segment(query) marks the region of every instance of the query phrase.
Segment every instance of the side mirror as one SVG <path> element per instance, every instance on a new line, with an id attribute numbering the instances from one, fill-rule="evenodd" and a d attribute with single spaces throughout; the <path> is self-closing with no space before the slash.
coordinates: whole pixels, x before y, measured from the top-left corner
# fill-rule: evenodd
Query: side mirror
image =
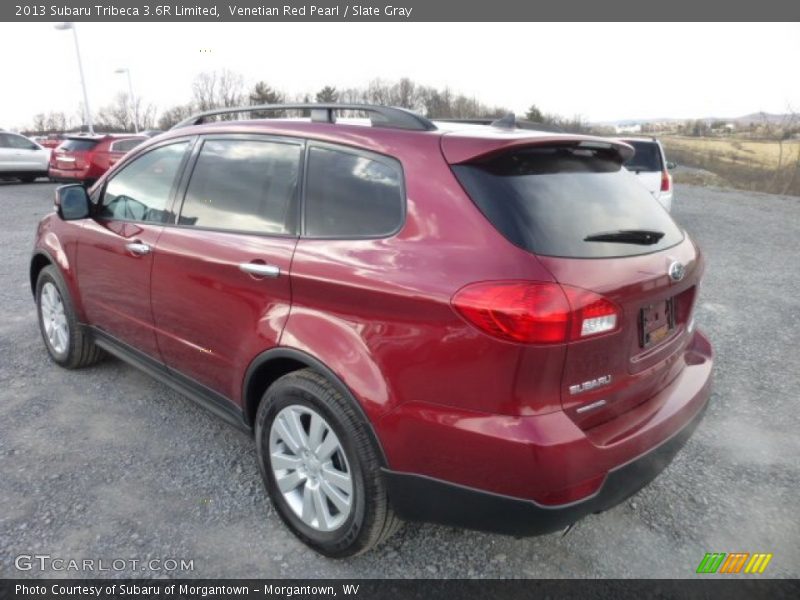
<path id="1" fill-rule="evenodd" d="M 676 168 L 677 166 L 677 164 L 676 163 L 671 161 L 667 161 L 667 168 L 668 170 L 672 170 Z"/>
<path id="2" fill-rule="evenodd" d="M 87 218 L 90 213 L 90 202 L 86 188 L 80 184 L 72 184 L 58 187 L 55 192 L 55 202 L 56 210 L 60 218 L 66 221 L 77 220 Z"/>

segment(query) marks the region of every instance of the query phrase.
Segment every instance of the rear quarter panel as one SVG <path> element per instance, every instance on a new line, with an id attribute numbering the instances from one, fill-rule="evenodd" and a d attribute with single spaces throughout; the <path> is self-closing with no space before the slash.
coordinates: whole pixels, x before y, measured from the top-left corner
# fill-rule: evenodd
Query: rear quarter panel
<path id="1" fill-rule="evenodd" d="M 464 193 L 440 153 L 438 137 L 415 136 L 415 143 L 399 145 L 390 152 L 403 164 L 407 197 L 406 222 L 398 234 L 384 239 L 342 240 L 299 240 L 292 263 L 292 308 L 280 344 L 307 352 L 330 367 L 354 393 L 373 422 L 394 407 L 409 401 L 456 406 L 479 411 L 515 413 L 559 408 L 558 383 L 563 362 L 563 348 L 527 348 L 493 339 L 464 322 L 449 305 L 454 292 L 470 282 L 500 279 L 552 280 L 535 257 L 511 245 L 493 228 Z M 537 407 L 519 408 L 532 393 L 545 400 Z"/>

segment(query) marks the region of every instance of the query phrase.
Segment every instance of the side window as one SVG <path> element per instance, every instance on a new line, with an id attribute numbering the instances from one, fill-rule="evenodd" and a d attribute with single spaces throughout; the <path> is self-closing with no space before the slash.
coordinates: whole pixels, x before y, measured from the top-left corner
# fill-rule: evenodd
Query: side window
<path id="1" fill-rule="evenodd" d="M 10 146 L 7 140 L 8 136 L 4 134 L 0 133 L 0 148 L 6 148 L 10 147 Z"/>
<path id="2" fill-rule="evenodd" d="M 192 173 L 179 219 L 179 224 L 228 230 L 249 231 L 276 234 L 291 234 L 295 232 L 295 203 L 303 146 L 296 143 L 231 139 L 223 140 L 210 139 L 204 142 Z"/>
<path id="3" fill-rule="evenodd" d="M 181 142 L 157 148 L 137 158 L 111 179 L 106 185 L 98 215 L 101 218 L 164 223 L 168 219 L 168 206 L 171 190 L 189 142 Z"/>
<path id="4" fill-rule="evenodd" d="M 16 135 L 8 135 L 4 136 L 7 138 L 7 146 L 16 149 L 24 149 L 28 150 L 33 149 L 38 149 L 38 147 L 35 143 L 28 139 L 22 136 Z"/>
<path id="5" fill-rule="evenodd" d="M 391 234 L 401 225 L 403 216 L 402 176 L 400 166 L 390 159 L 376 160 L 359 154 L 319 147 L 312 147 L 309 152 L 305 210 L 306 235 L 314 237 L 372 237 Z"/>
<path id="6" fill-rule="evenodd" d="M 137 146 L 142 143 L 143 139 L 129 139 L 117 141 L 112 144 L 110 150 L 113 152 L 127 152 L 131 150 Z"/>

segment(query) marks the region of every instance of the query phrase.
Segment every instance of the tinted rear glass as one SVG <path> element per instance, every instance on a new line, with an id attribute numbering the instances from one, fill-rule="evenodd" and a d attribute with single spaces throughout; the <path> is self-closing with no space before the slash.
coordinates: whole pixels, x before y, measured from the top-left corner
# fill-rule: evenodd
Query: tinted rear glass
<path id="1" fill-rule="evenodd" d="M 313 146 L 309 152 L 305 207 L 306 213 L 306 235 L 316 237 L 373 237 L 389 235 L 398 229 L 402 223 L 404 206 L 401 168 L 395 161 L 388 158 L 372 159 L 360 154 Z"/>
<path id="2" fill-rule="evenodd" d="M 59 147 L 60 150 L 71 151 L 84 151 L 91 150 L 100 142 L 96 140 L 82 139 L 67 139 Z"/>
<path id="3" fill-rule="evenodd" d="M 518 246 L 540 255 L 589 258 L 627 256 L 650 253 L 670 247 L 683 240 L 682 232 L 656 199 L 652 197 L 632 173 L 622 168 L 617 153 L 612 151 L 580 149 L 573 146 L 532 148 L 505 154 L 477 164 L 453 166 L 456 176 L 482 212 L 505 237 Z M 657 243 L 646 245 L 604 241 L 586 241 L 587 236 L 629 230 L 649 230 L 663 233 Z"/>
<path id="4" fill-rule="evenodd" d="M 639 141 L 629 141 L 624 142 L 634 147 L 635 152 L 634 156 L 624 163 L 627 169 L 634 171 L 661 171 L 662 167 L 661 154 L 658 146 L 655 142 Z"/>

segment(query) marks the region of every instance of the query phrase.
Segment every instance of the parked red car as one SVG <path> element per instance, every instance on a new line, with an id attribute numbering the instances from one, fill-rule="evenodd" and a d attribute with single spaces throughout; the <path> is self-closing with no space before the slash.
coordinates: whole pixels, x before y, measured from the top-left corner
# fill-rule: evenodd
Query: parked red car
<path id="1" fill-rule="evenodd" d="M 83 135 L 66 137 L 51 154 L 49 176 L 52 180 L 66 182 L 78 181 L 91 185 L 128 152 L 148 138 L 144 136 L 104 135 L 91 136 Z"/>
<path id="2" fill-rule="evenodd" d="M 60 134 L 47 134 L 49 135 L 35 137 L 34 140 L 42 146 L 46 148 L 53 149 L 59 146 L 62 142 L 64 136 Z"/>
<path id="3" fill-rule="evenodd" d="M 347 556 L 369 549 L 393 533 L 403 518 L 519 535 L 550 533 L 619 503 L 653 479 L 667 465 L 699 422 L 709 397 L 713 358 L 710 343 L 694 324 L 693 311 L 704 266 L 699 248 L 623 165 L 633 149 L 620 141 L 516 129 L 508 118 L 492 126 L 434 122 L 404 110 L 377 106 L 297 105 L 312 118 L 203 122 L 207 112 L 136 148 L 89 189 L 65 185 L 56 193 L 56 212 L 41 220 L 29 272 L 43 338 L 52 360 L 68 369 L 89 365 L 108 352 L 137 366 L 253 434 L 264 480 L 278 514 L 298 537 L 326 556 Z M 332 118 L 347 108 L 371 115 L 372 126 Z"/>

